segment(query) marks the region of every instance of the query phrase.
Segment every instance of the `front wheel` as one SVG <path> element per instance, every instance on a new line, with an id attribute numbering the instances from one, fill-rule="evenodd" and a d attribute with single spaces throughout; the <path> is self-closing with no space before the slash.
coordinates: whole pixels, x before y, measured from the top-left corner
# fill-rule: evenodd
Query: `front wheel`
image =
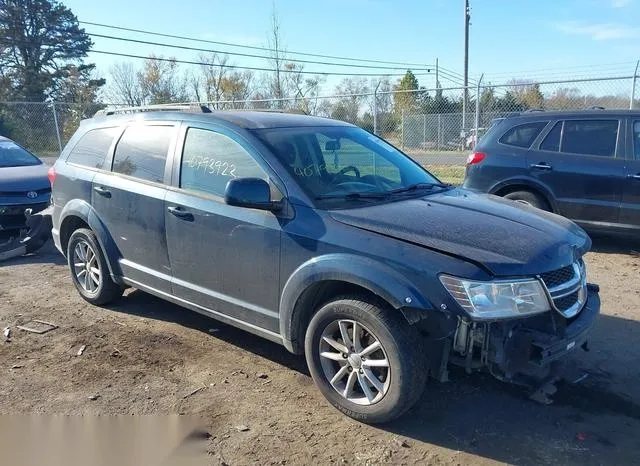
<path id="1" fill-rule="evenodd" d="M 308 366 L 316 385 L 333 406 L 354 419 L 368 423 L 382 423 L 397 418 L 414 405 L 422 393 L 427 377 L 427 366 L 420 335 L 415 328 L 411 327 L 398 312 L 365 297 L 345 297 L 328 303 L 313 316 L 306 333 L 305 342 L 305 353 Z"/>

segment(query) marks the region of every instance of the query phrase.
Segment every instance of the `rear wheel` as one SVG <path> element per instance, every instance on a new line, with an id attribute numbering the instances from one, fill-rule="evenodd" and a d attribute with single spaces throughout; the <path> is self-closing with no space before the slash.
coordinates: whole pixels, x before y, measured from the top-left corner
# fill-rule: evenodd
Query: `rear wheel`
<path id="1" fill-rule="evenodd" d="M 413 406 L 422 393 L 427 377 L 427 366 L 421 338 L 417 330 L 409 325 L 398 313 L 366 297 L 344 297 L 331 302 L 322 307 L 313 317 L 306 332 L 305 351 L 308 366 L 316 385 L 333 406 L 352 418 L 368 423 L 382 423 L 396 418 Z"/>
<path id="2" fill-rule="evenodd" d="M 67 248 L 67 258 L 73 282 L 80 295 L 91 304 L 98 305 L 107 304 L 122 295 L 123 289 L 111 279 L 105 258 L 94 233 L 88 229 L 82 228 L 73 232 L 69 240 Z"/>
<path id="3" fill-rule="evenodd" d="M 544 198 L 538 194 L 530 191 L 516 191 L 504 195 L 505 198 L 546 211 L 551 211 L 550 206 Z"/>

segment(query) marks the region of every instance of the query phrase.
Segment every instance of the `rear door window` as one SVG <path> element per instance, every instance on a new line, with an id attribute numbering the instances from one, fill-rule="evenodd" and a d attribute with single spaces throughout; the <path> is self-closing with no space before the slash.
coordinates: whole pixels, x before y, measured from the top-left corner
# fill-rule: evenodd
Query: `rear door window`
<path id="1" fill-rule="evenodd" d="M 67 158 L 67 162 L 87 167 L 96 168 L 102 168 L 103 164 L 115 137 L 119 133 L 119 128 L 115 127 L 103 128 L 91 130 L 84 134 L 73 148 Z"/>
<path id="2" fill-rule="evenodd" d="M 536 122 L 519 125 L 511 128 L 500 138 L 499 142 L 506 145 L 524 148 L 529 148 L 536 138 L 549 122 L 544 121 L 542 122 Z"/>
<path id="3" fill-rule="evenodd" d="M 127 128 L 116 146 L 112 168 L 113 172 L 122 174 L 157 183 L 162 183 L 164 179 L 165 163 L 174 131 L 172 126 L 160 125 L 134 125 Z"/>
<path id="4" fill-rule="evenodd" d="M 633 124 L 633 145 L 634 159 L 640 161 L 640 121 L 635 121 Z"/>
<path id="5" fill-rule="evenodd" d="M 615 155 L 619 124 L 619 120 L 565 120 L 561 146 L 561 152 L 584 155 L 608 157 L 614 157 Z"/>
<path id="6" fill-rule="evenodd" d="M 543 141 L 540 146 L 540 150 L 550 151 L 557 152 L 560 150 L 560 144 L 562 129 L 563 122 L 561 121 L 556 123 L 552 129 L 547 135 Z"/>

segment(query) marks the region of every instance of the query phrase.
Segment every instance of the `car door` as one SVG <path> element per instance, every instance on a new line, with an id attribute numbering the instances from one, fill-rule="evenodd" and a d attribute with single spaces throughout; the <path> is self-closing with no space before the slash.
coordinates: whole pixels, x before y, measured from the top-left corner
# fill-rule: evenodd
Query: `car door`
<path id="1" fill-rule="evenodd" d="M 630 139 L 628 146 L 628 153 L 626 171 L 626 178 L 623 184 L 623 194 L 619 222 L 621 227 L 631 231 L 640 232 L 640 120 L 631 120 Z"/>
<path id="2" fill-rule="evenodd" d="M 170 180 L 170 167 L 166 165 L 167 155 L 174 149 L 178 125 L 164 122 L 143 122 L 128 125 L 117 142 L 108 164 L 110 171 L 97 173 L 93 180 L 92 204 L 121 254 L 120 264 L 124 276 L 132 281 L 167 293 L 171 291 L 171 273 L 166 241 L 164 211 L 164 200 L 166 193 L 165 179 Z"/>
<path id="3" fill-rule="evenodd" d="M 608 227 L 618 222 L 622 192 L 622 183 L 625 177 L 624 142 L 624 127 L 618 117 L 598 117 L 596 118 L 568 119 L 555 122 L 544 137 L 536 150 L 531 150 L 527 157 L 530 176 L 545 186 L 553 193 L 558 213 L 589 227 Z"/>
<path id="4" fill-rule="evenodd" d="M 224 201 L 224 193 L 227 182 L 233 178 L 254 177 L 269 180 L 264 162 L 258 153 L 241 137 L 225 128 L 191 125 L 185 124 L 182 130 L 174 168 L 173 187 L 168 193 L 165 202 L 166 227 L 170 261 L 173 275 L 173 292 L 175 296 L 210 310 L 274 332 L 279 332 L 278 315 L 281 224 L 279 216 L 271 212 L 227 205 Z"/>

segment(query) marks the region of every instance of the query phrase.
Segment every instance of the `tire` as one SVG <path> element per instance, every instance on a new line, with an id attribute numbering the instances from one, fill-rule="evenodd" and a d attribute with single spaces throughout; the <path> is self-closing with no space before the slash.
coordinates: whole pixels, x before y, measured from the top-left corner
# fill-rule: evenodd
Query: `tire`
<path id="1" fill-rule="evenodd" d="M 512 200 L 521 203 L 532 206 L 545 211 L 551 211 L 550 207 L 547 201 L 538 194 L 530 191 L 515 191 L 505 195 L 504 198 Z"/>
<path id="2" fill-rule="evenodd" d="M 312 378 L 321 392 L 332 405 L 346 415 L 361 422 L 372 424 L 388 422 L 400 416 L 415 404 L 423 392 L 427 377 L 428 369 L 422 339 L 417 330 L 408 324 L 399 313 L 365 296 L 345 296 L 337 299 L 323 306 L 312 318 L 307 329 L 305 339 L 305 355 Z M 355 351 L 344 346 L 343 329 L 353 341 L 353 322 L 357 324 L 360 344 L 354 343 Z M 382 347 L 367 354 L 363 359 L 357 356 L 365 348 L 371 348 L 376 339 Z M 352 378 L 350 397 L 343 396 Z M 328 335 L 337 346 L 330 345 L 324 338 Z M 365 392 L 362 381 L 368 386 L 369 396 Z M 347 353 L 341 353 L 337 347 L 347 349 Z M 373 377 L 377 378 L 377 383 L 369 382 Z M 382 366 L 383 361 L 387 362 L 387 367 Z M 335 386 L 330 382 L 333 378 Z"/>
<path id="3" fill-rule="evenodd" d="M 113 301 L 122 295 L 123 289 L 111 279 L 107 263 L 94 233 L 88 229 L 82 228 L 74 231 L 69 240 L 67 248 L 67 259 L 73 283 L 81 296 L 88 302 L 95 305 L 103 305 Z M 83 254 L 79 252 L 84 250 L 84 258 Z"/>

